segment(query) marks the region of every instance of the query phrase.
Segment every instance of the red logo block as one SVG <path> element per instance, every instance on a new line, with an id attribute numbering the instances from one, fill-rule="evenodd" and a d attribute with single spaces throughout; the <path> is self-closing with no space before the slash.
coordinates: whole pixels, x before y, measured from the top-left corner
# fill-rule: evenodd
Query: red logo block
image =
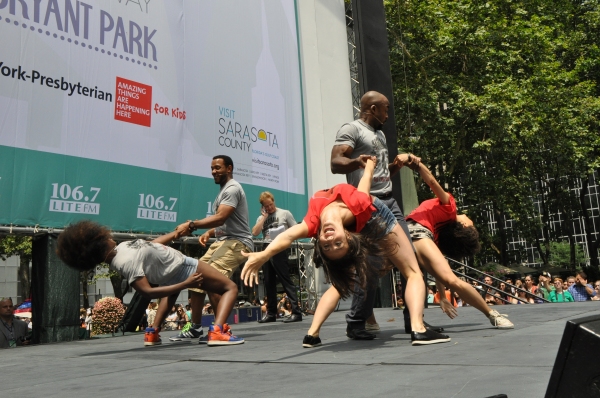
<path id="1" fill-rule="evenodd" d="M 115 109 L 114 119 L 122 121 L 149 127 L 151 126 L 152 87 L 144 84 L 118 77 L 116 78 Z"/>

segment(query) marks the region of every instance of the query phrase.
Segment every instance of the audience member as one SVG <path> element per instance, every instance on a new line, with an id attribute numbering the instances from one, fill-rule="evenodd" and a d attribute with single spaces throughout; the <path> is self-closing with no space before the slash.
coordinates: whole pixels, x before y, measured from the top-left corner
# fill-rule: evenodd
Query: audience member
<path id="1" fill-rule="evenodd" d="M 594 284 L 594 289 L 596 293 L 596 294 L 593 298 L 592 296 L 592 300 L 596 301 L 600 300 L 600 280 L 597 280 Z"/>
<path id="2" fill-rule="evenodd" d="M 576 278 L 575 276 L 569 276 L 567 279 L 567 289 L 571 287 L 571 286 L 575 284 Z"/>
<path id="3" fill-rule="evenodd" d="M 155 302 L 150 302 L 148 308 L 148 313 L 147 318 L 149 326 L 154 324 L 154 319 L 155 319 L 158 306 L 159 305 Z"/>
<path id="4" fill-rule="evenodd" d="M 554 284 L 555 290 L 550 291 L 549 296 L 549 300 L 552 302 L 573 302 L 574 300 L 571 294 L 567 291 L 563 290 L 563 282 L 561 278 L 555 277 L 554 280 Z"/>
<path id="5" fill-rule="evenodd" d="M 267 296 L 264 296 L 264 297 L 261 303 L 261 312 L 264 316 L 267 312 L 267 308 L 268 302 Z"/>
<path id="6" fill-rule="evenodd" d="M 495 302 L 495 290 L 489 287 L 485 286 L 484 285 L 480 291 L 480 294 L 487 304 L 492 304 L 492 306 Z M 485 285 L 494 286 L 494 283 L 490 276 L 485 276 L 484 281 Z"/>
<path id="7" fill-rule="evenodd" d="M 534 283 L 534 279 L 533 277 L 529 275 L 525 277 L 523 289 L 527 291 L 529 293 L 531 293 L 531 296 L 535 295 L 536 291 L 537 291 L 537 287 Z"/>
<path id="8" fill-rule="evenodd" d="M 582 270 L 576 273 L 575 283 L 568 287 L 569 294 L 570 292 L 573 297 L 574 301 L 587 301 L 591 300 L 595 295 L 596 297 L 596 292 L 592 286 L 587 283 L 587 276 Z"/>
<path id="9" fill-rule="evenodd" d="M 175 304 L 171 309 L 171 310 L 165 320 L 165 326 L 163 330 L 171 331 L 172 330 L 177 330 L 178 324 L 178 320 L 177 307 Z"/>
<path id="10" fill-rule="evenodd" d="M 5 298 L 0 298 L 0 348 L 14 348 L 23 345 L 28 345 L 30 342 L 30 338 L 28 334 L 28 327 L 27 323 L 14 317 L 14 308 L 12 299 L 9 297 Z"/>
<path id="11" fill-rule="evenodd" d="M 517 293 L 517 297 L 521 300 L 514 299 L 514 298 L 511 300 L 512 304 L 534 304 L 534 302 L 533 297 L 529 295 L 526 291 L 522 290 L 518 290 Z"/>
<path id="12" fill-rule="evenodd" d="M 177 309 L 177 315 L 178 329 L 183 329 L 183 328 L 190 320 L 185 310 L 181 305 Z"/>
<path id="13" fill-rule="evenodd" d="M 549 296 L 551 291 L 552 291 L 556 288 L 551 284 L 552 278 L 549 272 L 544 271 L 539 277 L 538 294 L 538 296 L 541 292 L 541 298 L 542 296 L 545 300 L 549 300 Z"/>
<path id="14" fill-rule="evenodd" d="M 93 318 L 93 308 L 92 310 L 91 308 L 87 310 L 87 315 L 85 319 L 86 329 L 86 330 L 91 332 L 92 328 Z"/>

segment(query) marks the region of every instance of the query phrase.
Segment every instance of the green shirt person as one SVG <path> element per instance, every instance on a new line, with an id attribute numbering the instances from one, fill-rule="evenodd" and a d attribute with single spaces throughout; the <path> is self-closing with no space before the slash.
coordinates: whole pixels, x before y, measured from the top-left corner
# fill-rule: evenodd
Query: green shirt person
<path id="1" fill-rule="evenodd" d="M 563 290 L 563 282 L 561 278 L 556 277 L 553 282 L 554 284 L 555 290 L 551 290 L 549 293 L 549 300 L 552 302 L 575 302 L 569 291 Z"/>

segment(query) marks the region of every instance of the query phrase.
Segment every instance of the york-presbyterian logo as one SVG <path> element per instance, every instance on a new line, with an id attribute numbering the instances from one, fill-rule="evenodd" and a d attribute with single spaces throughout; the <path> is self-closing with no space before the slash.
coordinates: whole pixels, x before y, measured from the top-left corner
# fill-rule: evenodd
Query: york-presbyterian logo
<path id="1" fill-rule="evenodd" d="M 152 126 L 151 125 L 152 86 L 147 85 L 119 77 L 116 78 L 115 107 L 114 119 L 148 127 Z"/>

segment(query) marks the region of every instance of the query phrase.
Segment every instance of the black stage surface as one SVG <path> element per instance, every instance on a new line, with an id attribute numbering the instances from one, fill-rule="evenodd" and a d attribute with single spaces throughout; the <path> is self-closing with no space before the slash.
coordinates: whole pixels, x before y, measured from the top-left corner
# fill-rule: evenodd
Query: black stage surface
<path id="1" fill-rule="evenodd" d="M 169 332 L 163 333 L 164 345 L 145 348 L 141 334 L 66 343 L 52 344 L 0 351 L 1 385 L 0 397 L 124 397 L 177 397 L 182 396 L 249 397 L 360 397 L 383 396 L 420 397 L 487 397 L 503 393 L 510 397 L 544 397 L 564 329 L 567 320 L 600 314 L 600 302 L 551 304 L 497 306 L 500 313 L 507 313 L 516 326 L 514 330 L 495 330 L 483 315 L 473 308 L 459 308 L 459 316 L 451 321 L 437 308 L 425 309 L 425 320 L 432 324 L 443 326 L 452 339 L 450 343 L 416 347 L 410 346 L 410 336 L 404 334 L 402 312 L 390 309 L 376 309 L 375 313 L 382 330 L 377 339 L 370 341 L 355 341 L 345 338 L 344 312 L 335 312 L 322 329 L 323 346 L 306 350 L 300 345 L 313 317 L 305 317 L 303 322 L 288 324 L 280 322 L 267 324 L 249 323 L 232 325 L 233 333 L 247 340 L 242 346 L 210 347 L 188 342 L 168 343 Z"/>

